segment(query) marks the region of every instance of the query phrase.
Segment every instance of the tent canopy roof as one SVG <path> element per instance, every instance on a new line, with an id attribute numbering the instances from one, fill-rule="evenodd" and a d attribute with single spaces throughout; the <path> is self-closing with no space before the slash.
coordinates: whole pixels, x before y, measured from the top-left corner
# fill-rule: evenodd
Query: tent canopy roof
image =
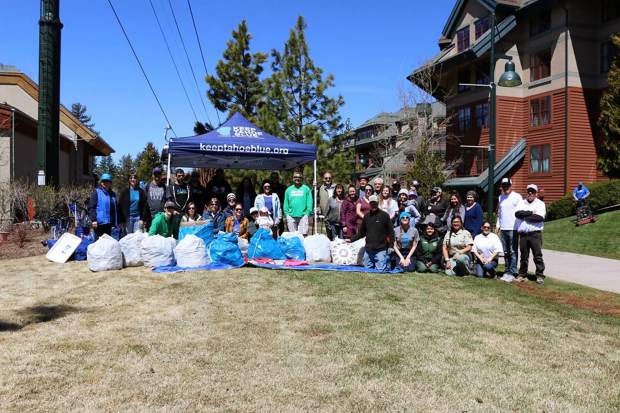
<path id="1" fill-rule="evenodd" d="M 231 118 L 215 130 L 201 135 L 171 139 L 169 145 L 169 153 L 171 157 L 171 164 L 177 167 L 240 169 L 250 169 L 271 170 L 292 169 L 316 159 L 317 147 L 313 145 L 296 143 L 272 136 L 254 125 L 240 114 L 236 112 Z"/>

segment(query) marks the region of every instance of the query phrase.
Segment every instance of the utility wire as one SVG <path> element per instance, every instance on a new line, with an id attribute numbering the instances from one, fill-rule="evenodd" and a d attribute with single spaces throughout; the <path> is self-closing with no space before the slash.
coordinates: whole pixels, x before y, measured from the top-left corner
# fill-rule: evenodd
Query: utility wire
<path id="1" fill-rule="evenodd" d="M 194 69 L 190 59 L 188 53 L 185 43 L 183 39 L 173 7 L 170 0 L 168 2 L 174 21 L 175 25 L 183 47 L 188 63 L 190 67 L 196 88 L 209 123 L 211 125 L 211 121 L 207 111 L 205 103 L 199 88 Z"/>
<path id="2" fill-rule="evenodd" d="M 175 137 L 177 137 L 176 133 L 172 127 L 169 119 L 151 83 L 141 62 L 135 50 L 115 9 L 111 1 L 112 0 L 107 0 L 123 33 L 140 68 L 142 73 L 145 78 L 152 93 L 167 123 L 170 127 Z"/>
<path id="3" fill-rule="evenodd" d="M 209 73 L 207 69 L 205 57 L 204 56 L 202 47 L 198 33 L 197 28 L 192 9 L 191 5 L 190 0 L 187 0 L 187 2 L 189 9 L 197 42 L 198 44 L 202 60 L 206 76 L 210 74 Z M 218 119 L 218 123 L 221 124 L 220 115 L 219 116 L 219 111 L 218 109 L 214 107 Z"/>
<path id="4" fill-rule="evenodd" d="M 171 59 L 176 72 L 189 105 L 196 121 L 198 123 L 198 118 L 188 93 L 181 76 L 179 69 L 171 51 L 169 44 L 157 14 L 154 6 L 152 0 L 149 0 L 150 5 L 153 12 L 165 44 L 169 55 Z"/>

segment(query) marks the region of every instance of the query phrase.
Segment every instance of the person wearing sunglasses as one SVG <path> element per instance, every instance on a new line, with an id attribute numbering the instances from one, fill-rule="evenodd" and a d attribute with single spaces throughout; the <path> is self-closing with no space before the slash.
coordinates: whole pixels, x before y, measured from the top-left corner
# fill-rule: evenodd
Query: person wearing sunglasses
<path id="1" fill-rule="evenodd" d="M 278 235 L 279 224 L 282 218 L 282 210 L 279 195 L 273 192 L 272 183 L 270 180 L 264 180 L 262 184 L 262 193 L 257 195 L 254 201 L 254 207 L 258 211 L 264 207 L 266 208 L 273 220 L 273 226 L 272 231 L 275 239 Z"/>
<path id="2" fill-rule="evenodd" d="M 189 202 L 186 208 L 185 213 L 182 218 L 182 222 L 195 222 L 204 220 L 200 213 L 198 212 L 198 208 L 194 202 Z"/>
<path id="3" fill-rule="evenodd" d="M 538 187 L 534 183 L 527 186 L 527 196 L 517 205 L 515 215 L 516 218 L 515 227 L 519 235 L 520 261 L 520 266 L 516 281 L 525 281 L 527 276 L 530 251 L 532 252 L 536 270 L 535 276 L 537 284 L 544 284 L 544 274 L 545 266 L 542 253 L 542 234 L 544 227 L 544 221 L 546 214 L 546 205 L 537 197 Z"/>
<path id="4" fill-rule="evenodd" d="M 398 266 L 406 272 L 412 272 L 416 270 L 416 264 L 414 256 L 415 251 L 420 238 L 419 234 L 414 225 L 411 224 L 411 215 L 406 211 L 400 213 L 399 218 L 399 225 L 394 230 L 394 242 L 393 246 L 394 250 L 394 256 L 395 266 Z"/>
<path id="5" fill-rule="evenodd" d="M 225 229 L 225 218 L 223 213 L 220 208 L 220 204 L 217 197 L 212 197 L 208 204 L 208 208 L 205 209 L 204 217 L 203 218 L 207 221 L 212 223 L 213 227 L 214 235 L 221 231 L 223 232 Z"/>
<path id="6" fill-rule="evenodd" d="M 308 234 L 309 218 L 313 211 L 313 199 L 311 191 L 309 187 L 303 183 L 303 175 L 299 172 L 295 172 L 293 176 L 293 184 L 287 188 L 285 195 L 283 210 L 285 217 L 286 215 L 288 230 L 291 232 L 298 232 L 305 236 Z"/>
<path id="7" fill-rule="evenodd" d="M 370 210 L 370 206 L 368 200 L 370 196 L 374 194 L 374 190 L 371 185 L 367 184 L 364 189 L 363 195 L 357 200 L 356 207 L 356 213 L 358 218 L 357 225 L 361 224 L 361 221 L 364 217 Z"/>
<path id="8" fill-rule="evenodd" d="M 483 278 L 487 274 L 492 278 L 496 277 L 496 269 L 498 265 L 499 254 L 503 251 L 503 247 L 501 241 L 497 235 L 491 231 L 491 226 L 490 222 L 486 221 L 481 225 L 481 233 L 475 236 L 472 251 L 475 258 L 475 265 L 474 267 L 476 276 Z"/>
<path id="9" fill-rule="evenodd" d="M 232 216 L 228 217 L 225 222 L 225 232 L 231 233 L 233 232 L 240 238 L 248 240 L 249 236 L 248 231 L 248 227 L 249 221 L 244 215 L 242 203 L 237 203 L 234 208 L 234 212 Z"/>

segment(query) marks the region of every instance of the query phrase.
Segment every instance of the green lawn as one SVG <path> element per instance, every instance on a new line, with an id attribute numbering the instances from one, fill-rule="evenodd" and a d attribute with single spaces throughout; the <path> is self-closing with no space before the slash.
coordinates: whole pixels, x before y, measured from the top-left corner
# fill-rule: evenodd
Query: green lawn
<path id="1" fill-rule="evenodd" d="M 371 412 L 380 411 L 485 412 L 489 411 L 566 412 L 620 412 L 620 296 L 548 279 L 543 287 L 530 282 L 511 286 L 499 281 L 429 275 L 369 275 L 358 273 L 275 271 L 247 268 L 230 271 L 192 272 L 162 275 L 140 267 L 104 273 L 89 273 L 85 263 L 54 264 L 39 257 L 2 262 L 4 273 L 0 280 L 0 364 L 3 368 L 0 383 L 0 404 L 3 412 L 44 411 L 322 411 Z"/>
<path id="2" fill-rule="evenodd" d="M 614 211 L 603 214 L 597 216 L 597 222 L 583 226 L 576 227 L 574 223 L 574 217 L 557 220 L 545 223 L 544 234 L 543 239 L 544 243 L 544 247 L 553 250 L 564 251 L 596 256 L 616 259 L 620 259 L 620 211 Z"/>

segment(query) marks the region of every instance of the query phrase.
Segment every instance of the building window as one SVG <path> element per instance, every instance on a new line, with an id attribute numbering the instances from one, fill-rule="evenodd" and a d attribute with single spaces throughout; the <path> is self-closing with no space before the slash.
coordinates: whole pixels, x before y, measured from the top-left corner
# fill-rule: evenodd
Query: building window
<path id="1" fill-rule="evenodd" d="M 603 0 L 602 3 L 601 15 L 602 17 L 602 22 L 607 22 L 614 19 L 620 17 L 620 3 L 616 0 Z"/>
<path id="2" fill-rule="evenodd" d="M 465 83 L 470 83 L 471 81 L 470 72 L 468 68 L 466 69 L 459 70 L 457 75 L 458 79 L 458 93 L 462 93 L 470 90 L 470 86 L 462 85 L 460 84 Z"/>
<path id="3" fill-rule="evenodd" d="M 608 41 L 601 44 L 600 61 L 601 73 L 607 73 L 610 69 L 614 59 L 618 53 L 618 51 L 611 40 Z"/>
<path id="4" fill-rule="evenodd" d="M 475 79 L 476 84 L 481 84 L 488 85 L 490 84 L 489 67 L 489 62 L 487 61 L 480 61 L 476 66 L 476 81 Z"/>
<path id="5" fill-rule="evenodd" d="M 531 127 L 537 127 L 546 125 L 550 124 L 551 106 L 551 97 L 552 96 L 548 95 L 540 98 L 532 99 L 530 102 L 531 121 L 530 124 Z"/>
<path id="6" fill-rule="evenodd" d="M 550 30 L 551 26 L 551 10 L 547 10 L 531 17 L 530 24 L 530 36 L 534 36 Z"/>
<path id="7" fill-rule="evenodd" d="M 486 18 L 480 19 L 475 22 L 475 38 L 476 40 L 480 38 L 488 29 L 489 31 L 490 25 L 489 19 L 487 16 Z"/>
<path id="8" fill-rule="evenodd" d="M 470 129 L 471 123 L 471 111 L 470 107 L 463 107 L 458 110 L 458 117 L 459 131 L 461 132 L 465 132 Z"/>
<path id="9" fill-rule="evenodd" d="M 470 47 L 470 33 L 469 26 L 466 27 L 457 31 L 457 48 L 458 52 L 462 52 Z"/>
<path id="10" fill-rule="evenodd" d="M 489 124 L 489 103 L 482 103 L 476 105 L 475 109 L 476 115 L 476 125 L 478 129 L 488 128 Z"/>
<path id="11" fill-rule="evenodd" d="M 530 56 L 530 81 L 534 81 L 542 79 L 550 76 L 551 55 L 551 51 L 548 49 L 546 49 Z"/>
<path id="12" fill-rule="evenodd" d="M 542 145 L 532 145 L 530 148 L 530 174 L 543 174 L 550 173 L 550 156 L 551 152 L 550 148 L 550 144 L 546 144 Z"/>

